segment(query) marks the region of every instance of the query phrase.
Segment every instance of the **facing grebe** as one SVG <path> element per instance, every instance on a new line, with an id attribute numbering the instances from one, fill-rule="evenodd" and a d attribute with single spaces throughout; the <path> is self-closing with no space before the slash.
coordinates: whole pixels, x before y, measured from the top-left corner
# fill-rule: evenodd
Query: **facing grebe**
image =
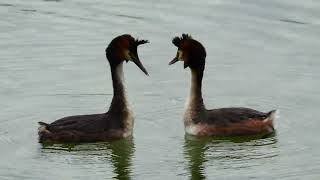
<path id="1" fill-rule="evenodd" d="M 184 68 L 189 67 L 191 71 L 191 88 L 189 98 L 186 104 L 186 107 L 184 115 L 184 124 L 186 133 L 199 136 L 221 136 L 244 135 L 269 134 L 274 133 L 273 121 L 276 115 L 276 111 L 274 110 L 267 113 L 260 112 L 249 108 L 224 108 L 208 110 L 205 107 L 202 96 L 202 90 L 201 90 L 203 74 L 205 67 L 205 63 L 206 53 L 205 49 L 201 43 L 193 39 L 190 35 L 182 34 L 182 37 L 177 37 L 173 38 L 172 43 L 179 48 L 178 49 L 176 56 L 169 64 L 170 65 L 180 61 L 184 61 Z"/>
<path id="2" fill-rule="evenodd" d="M 123 71 L 123 61 L 133 61 L 147 76 L 148 74 L 139 59 L 137 51 L 137 47 L 142 44 L 149 43 L 145 40 L 136 40 L 130 35 L 126 34 L 114 38 L 106 49 L 106 56 L 109 62 L 110 66 L 113 84 L 113 98 L 108 112 L 100 114 L 82 115 L 70 116 L 57 120 L 50 124 L 39 122 L 40 126 L 38 130 L 39 138 L 39 142 L 46 142 L 50 141 L 57 142 L 88 142 L 103 141 L 112 139 L 123 138 L 131 135 L 134 121 L 133 114 L 129 106 L 124 86 Z"/>

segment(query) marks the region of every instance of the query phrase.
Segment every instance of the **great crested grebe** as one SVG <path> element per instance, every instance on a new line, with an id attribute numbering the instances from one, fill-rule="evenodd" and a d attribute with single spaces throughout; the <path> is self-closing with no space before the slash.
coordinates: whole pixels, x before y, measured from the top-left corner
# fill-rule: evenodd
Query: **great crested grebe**
<path id="1" fill-rule="evenodd" d="M 273 122 L 276 116 L 276 111 L 274 110 L 267 113 L 262 112 L 248 108 L 237 107 L 207 110 L 205 107 L 202 96 L 202 89 L 201 91 L 203 74 L 205 67 L 205 63 L 206 53 L 205 49 L 201 43 L 195 40 L 189 34 L 182 34 L 182 37 L 177 37 L 173 38 L 172 43 L 179 48 L 178 49 L 176 56 L 169 64 L 170 65 L 182 60 L 185 68 L 189 67 L 191 71 L 191 88 L 189 97 L 186 106 L 184 116 L 184 124 L 186 133 L 188 134 L 200 136 L 222 136 L 245 135 L 270 134 L 274 132 Z"/>
<path id="2" fill-rule="evenodd" d="M 88 142 L 103 141 L 112 139 L 123 138 L 131 135 L 133 127 L 134 119 L 133 114 L 129 106 L 124 86 L 123 71 L 123 62 L 133 61 L 147 76 L 148 74 L 139 59 L 137 51 L 137 47 L 142 44 L 148 43 L 148 40 L 140 40 L 134 39 L 131 35 L 125 34 L 113 39 L 106 49 L 106 56 L 109 62 L 113 84 L 113 97 L 108 112 L 100 114 L 82 115 L 68 116 L 55 121 L 53 123 L 49 124 L 43 122 L 39 122 L 40 126 L 38 130 L 39 138 L 39 142 L 45 142 L 49 141 L 58 142 Z"/>

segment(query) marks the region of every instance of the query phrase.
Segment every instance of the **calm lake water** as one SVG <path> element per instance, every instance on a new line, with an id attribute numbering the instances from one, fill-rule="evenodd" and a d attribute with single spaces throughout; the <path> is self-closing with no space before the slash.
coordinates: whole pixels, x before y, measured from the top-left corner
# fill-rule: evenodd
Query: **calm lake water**
<path id="1" fill-rule="evenodd" d="M 0 97 L 1 101 L 0 120 L 0 179 L 109 179 L 113 178 L 126 179 L 307 179 L 320 179 L 320 110 L 320 80 L 320 2 L 312 0 L 271 0 L 267 1 L 257 0 L 182 0 L 172 1 L 138 0 L 134 1 L 94 0 L 0 0 Z M 43 146 L 37 142 L 38 121 L 51 122 L 66 115 L 98 113 L 106 111 L 112 96 L 111 78 L 104 50 L 108 43 L 116 36 L 125 33 L 129 33 L 136 37 L 148 39 L 152 43 L 139 47 L 139 55 L 151 76 L 146 76 L 132 63 L 125 64 L 126 85 L 136 118 L 133 138 L 107 143 Z M 189 90 L 190 73 L 179 64 L 168 67 L 168 63 L 175 55 L 176 49 L 171 43 L 171 38 L 182 33 L 189 33 L 204 44 L 207 50 L 207 63 L 203 85 L 204 96 L 207 108 L 234 106 L 243 106 L 265 111 L 280 109 L 280 118 L 276 121 L 277 135 L 262 139 L 218 139 L 188 137 L 184 133 L 182 119 L 184 103 Z"/>

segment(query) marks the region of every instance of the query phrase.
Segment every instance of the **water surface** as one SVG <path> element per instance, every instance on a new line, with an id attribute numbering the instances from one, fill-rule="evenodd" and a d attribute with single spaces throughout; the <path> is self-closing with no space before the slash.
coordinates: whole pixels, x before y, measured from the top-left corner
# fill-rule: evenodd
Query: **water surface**
<path id="1" fill-rule="evenodd" d="M 195 1 L 187 0 L 167 1 L 142 0 L 136 1 L 86 0 L 1 0 L 0 5 L 0 97 L 1 101 L 0 136 L 0 179 L 169 179 L 319 179 L 320 173 L 319 105 L 320 99 L 319 89 L 320 5 L 319 1 L 277 0 L 263 1 L 243 0 L 203 0 Z M 112 95 L 112 89 L 109 68 L 103 50 L 114 36 L 128 32 L 136 37 L 148 39 L 152 43 L 139 47 L 139 56 L 151 75 L 147 78 L 133 63 L 125 64 L 126 84 L 129 98 L 132 103 L 136 118 L 133 138 L 107 143 L 43 146 L 37 142 L 37 121 L 51 122 L 58 118 L 69 115 L 95 113 L 107 111 Z M 245 106 L 264 111 L 279 109 L 282 117 L 276 122 L 277 134 L 263 139 L 202 139 L 185 136 L 182 121 L 183 107 L 189 88 L 190 73 L 182 68 L 181 64 L 169 67 L 167 63 L 175 56 L 176 49 L 171 43 L 171 38 L 183 32 L 189 33 L 204 44 L 207 51 L 207 62 L 203 87 L 205 101 L 208 108 L 234 106 Z"/>

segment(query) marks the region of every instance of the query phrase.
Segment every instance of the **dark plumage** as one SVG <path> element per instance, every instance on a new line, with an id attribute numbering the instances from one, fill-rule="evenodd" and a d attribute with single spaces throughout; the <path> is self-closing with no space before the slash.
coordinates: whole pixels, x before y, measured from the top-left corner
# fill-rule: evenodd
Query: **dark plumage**
<path id="1" fill-rule="evenodd" d="M 99 114 L 81 115 L 70 116 L 59 119 L 50 124 L 39 122 L 40 125 L 38 133 L 40 142 L 45 142 L 49 141 L 58 142 L 87 142 L 104 141 L 117 138 L 123 138 L 131 135 L 133 126 L 133 114 L 128 104 L 125 91 L 123 79 L 123 61 L 133 61 L 145 74 L 149 75 L 138 58 L 137 47 L 142 44 L 149 42 L 145 40 L 136 40 L 130 35 L 126 34 L 114 38 L 106 49 L 106 55 L 110 65 L 114 91 L 113 94 L 113 98 L 108 112 Z"/>
<path id="2" fill-rule="evenodd" d="M 185 129 L 188 134 L 203 136 L 218 136 L 241 135 L 249 135 L 263 133 L 270 133 L 274 132 L 273 121 L 275 118 L 276 111 L 274 110 L 267 113 L 261 112 L 253 109 L 240 107 L 214 109 L 208 110 L 205 107 L 202 96 L 202 80 L 205 67 L 206 52 L 204 46 L 198 41 L 193 39 L 190 35 L 182 34 L 182 37 L 174 37 L 172 42 L 178 49 L 176 57 L 168 64 L 170 65 L 182 60 L 184 64 L 184 68 L 189 67 L 192 75 L 191 84 L 191 89 L 184 116 L 184 121 Z"/>

